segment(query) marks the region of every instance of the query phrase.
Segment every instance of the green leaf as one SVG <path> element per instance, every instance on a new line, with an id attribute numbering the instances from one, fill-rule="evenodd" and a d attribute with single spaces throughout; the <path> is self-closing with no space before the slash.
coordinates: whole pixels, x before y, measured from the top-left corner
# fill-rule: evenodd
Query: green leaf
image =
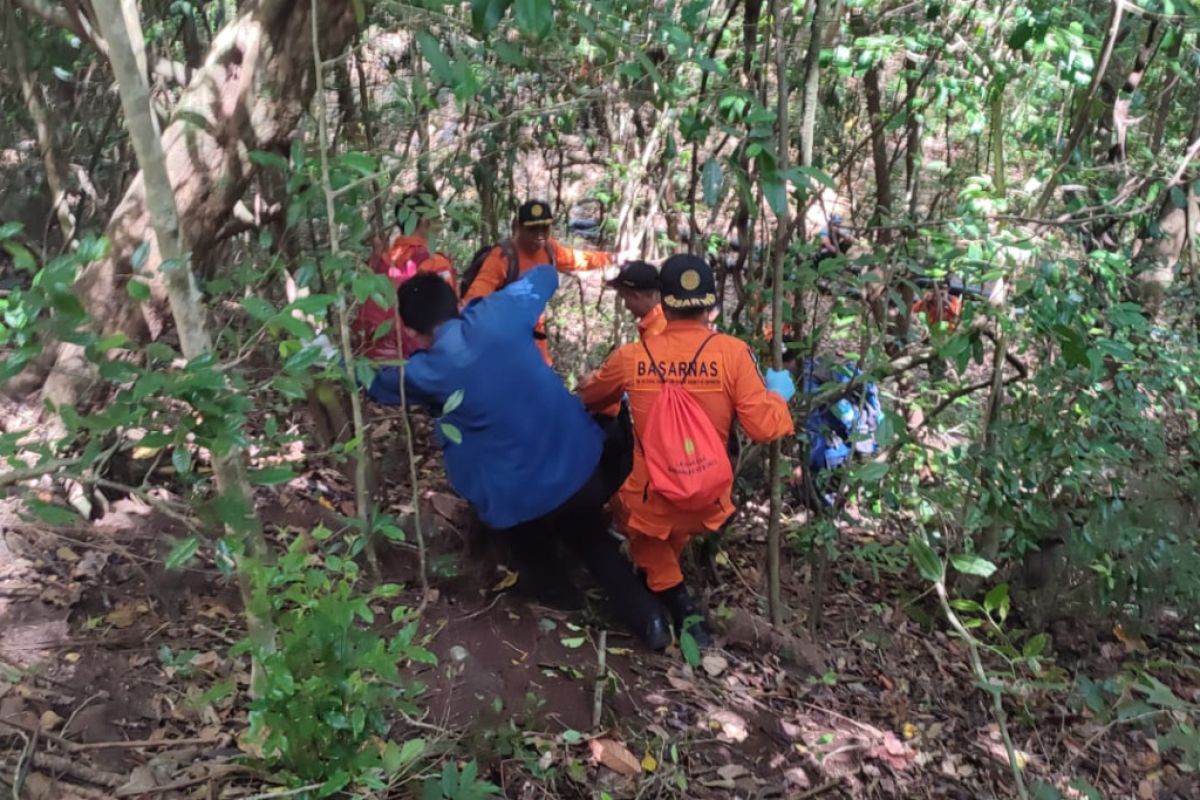
<path id="1" fill-rule="evenodd" d="M 549 32 L 553 21 L 553 6 L 551 0 L 515 0 L 515 16 L 518 28 L 528 35 L 540 38 Z"/>
<path id="2" fill-rule="evenodd" d="M 1026 641 L 1023 646 L 1022 651 L 1022 656 L 1026 658 L 1035 658 L 1041 655 L 1045 650 L 1050 638 L 1048 634 L 1044 633 L 1039 633 Z"/>
<path id="3" fill-rule="evenodd" d="M 383 763 L 385 770 L 389 773 L 395 773 L 421 756 L 425 752 L 426 744 L 425 739 L 417 738 L 406 741 L 402 746 L 398 746 L 393 742 L 388 742 L 383 755 Z"/>
<path id="4" fill-rule="evenodd" d="M 925 539 L 914 533 L 910 538 L 909 551 L 921 575 L 927 580 L 934 582 L 941 581 L 944 576 L 944 565 Z"/>
<path id="5" fill-rule="evenodd" d="M 135 249 L 131 257 L 131 266 L 134 271 L 141 270 L 145 263 L 150 250 L 150 243 L 148 240 L 140 243 Z"/>
<path id="6" fill-rule="evenodd" d="M 807 177 L 828 188 L 834 191 L 838 191 L 838 186 L 831 176 L 822 170 L 815 167 L 802 167 L 794 167 L 794 172 L 798 175 Z M 789 169 L 789 174 L 793 171 Z"/>
<path id="7" fill-rule="evenodd" d="M 463 399 L 464 393 L 462 389 L 458 389 L 451 393 L 443 405 L 442 414 L 446 415 L 451 413 L 461 406 Z"/>
<path id="8" fill-rule="evenodd" d="M 251 482 L 256 485 L 275 485 L 285 483 L 293 479 L 295 476 L 294 472 L 288 467 L 279 466 L 249 472 L 249 478 Z"/>
<path id="9" fill-rule="evenodd" d="M 97 353 L 103 354 L 109 352 L 110 350 L 123 348 L 129 341 L 128 336 L 122 332 L 118 332 L 105 337 L 96 342 L 94 346 Z"/>
<path id="10" fill-rule="evenodd" d="M 882 479 L 888 472 L 889 466 L 886 462 L 868 462 L 859 466 L 854 469 L 854 473 L 858 480 L 863 483 L 876 483 Z"/>
<path id="11" fill-rule="evenodd" d="M 11 221 L 0 224 L 0 240 L 10 239 L 20 234 L 23 229 L 23 225 L 19 222 Z"/>
<path id="12" fill-rule="evenodd" d="M 359 151 L 349 151 L 340 156 L 340 162 L 343 166 L 364 176 L 369 176 L 375 174 L 378 170 L 378 166 L 376 160 L 372 157 Z"/>
<path id="13" fill-rule="evenodd" d="M 3 248 L 9 253 L 13 260 L 13 264 L 17 269 L 32 272 L 37 269 L 37 261 L 31 252 L 22 244 L 15 241 L 7 240 L 2 242 Z"/>
<path id="14" fill-rule="evenodd" d="M 477 34 L 486 35 L 496 29 L 511 4 L 512 0 L 471 0 L 472 25 Z"/>
<path id="15" fill-rule="evenodd" d="M 316 345 L 310 345 L 300 350 L 290 357 L 285 363 L 283 367 L 285 372 L 296 373 L 306 370 L 322 358 L 322 352 Z"/>
<path id="16" fill-rule="evenodd" d="M 440 81 L 449 84 L 453 83 L 453 72 L 451 64 L 438 41 L 432 35 L 425 31 L 419 31 L 416 36 L 423 55 L 433 71 Z"/>
<path id="17" fill-rule="evenodd" d="M 1062 796 L 1055 787 L 1043 781 L 1038 781 L 1033 784 L 1030 796 L 1036 800 L 1061 800 Z"/>
<path id="18" fill-rule="evenodd" d="M 700 666 L 701 662 L 701 654 L 699 646 L 694 637 L 687 628 L 687 623 L 685 622 L 684 629 L 679 636 L 679 644 L 682 655 L 686 663 L 695 668 Z"/>
<path id="19" fill-rule="evenodd" d="M 962 573 L 986 578 L 991 576 L 996 571 L 996 567 L 992 562 L 973 554 L 960 554 L 952 557 L 951 562 L 956 570 Z"/>
<path id="20" fill-rule="evenodd" d="M 440 430 L 447 440 L 456 445 L 462 444 L 463 439 L 461 431 L 454 425 L 450 423 L 439 423 Z"/>
<path id="21" fill-rule="evenodd" d="M 151 293 L 148 284 L 138 280 L 130 280 L 127 284 L 127 292 L 131 298 L 139 302 L 144 302 L 150 299 Z"/>
<path id="22" fill-rule="evenodd" d="M 566 745 L 574 745 L 579 744 L 582 740 L 582 735 L 580 732 L 573 729 L 568 729 L 559 736 Z"/>
<path id="23" fill-rule="evenodd" d="M 250 295 L 241 301 L 242 306 L 250 316 L 259 321 L 264 322 L 274 316 L 276 312 L 272 305 L 263 299 L 255 295 Z"/>
<path id="24" fill-rule="evenodd" d="M 773 166 L 769 169 L 765 168 L 761 171 L 762 189 L 769 206 L 776 215 L 781 215 L 785 213 L 788 207 L 786 183 Z"/>
<path id="25" fill-rule="evenodd" d="M 576 649 L 582 646 L 586 640 L 585 637 L 579 636 L 581 637 L 562 638 L 560 641 L 563 646 L 569 649 Z"/>
<path id="26" fill-rule="evenodd" d="M 702 182 L 704 202 L 711 208 L 716 206 L 719 202 L 723 193 L 724 185 L 724 174 L 719 159 L 713 158 L 705 162 L 702 172 Z"/>
<path id="27" fill-rule="evenodd" d="M 1063 324 L 1054 325 L 1053 331 L 1057 334 L 1063 355 L 1069 366 L 1075 367 L 1082 366 L 1088 366 L 1087 342 L 1083 334 L 1076 329 Z"/>
<path id="28" fill-rule="evenodd" d="M 287 172 L 289 168 L 288 161 L 283 157 L 275 153 L 258 150 L 254 150 L 249 153 L 249 157 L 252 162 L 260 166 L 275 169 L 281 172 Z"/>
<path id="29" fill-rule="evenodd" d="M 1073 789 L 1080 793 L 1088 800 L 1102 800 L 1102 796 L 1097 789 L 1084 779 L 1076 779 L 1067 784 Z"/>
<path id="30" fill-rule="evenodd" d="M 1007 583 L 1001 583 L 991 589 L 984 598 L 984 607 L 987 612 L 993 614 L 998 612 L 1002 622 L 1007 616 L 1010 604 L 1009 591 L 1009 587 Z"/>
<path id="31" fill-rule="evenodd" d="M 180 475 L 186 474 L 191 471 L 192 461 L 191 455 L 186 446 L 178 446 L 174 448 L 171 458 L 172 463 L 177 471 Z"/>
<path id="32" fill-rule="evenodd" d="M 66 525 L 79 522 L 81 518 L 74 510 L 61 506 L 36 499 L 29 499 L 26 504 L 29 510 L 40 519 L 52 525 Z"/>
<path id="33" fill-rule="evenodd" d="M 177 570 L 189 561 L 198 551 L 200 544 L 199 536 L 191 536 L 174 543 L 165 560 L 165 569 L 170 570 Z"/>

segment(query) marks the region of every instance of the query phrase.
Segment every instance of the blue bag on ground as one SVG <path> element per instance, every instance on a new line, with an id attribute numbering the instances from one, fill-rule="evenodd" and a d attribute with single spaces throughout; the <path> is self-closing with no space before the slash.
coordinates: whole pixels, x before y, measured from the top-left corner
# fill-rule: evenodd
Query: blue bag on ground
<path id="1" fill-rule="evenodd" d="M 882 409 L 876 384 L 865 381 L 848 390 L 843 396 L 831 403 L 814 406 L 810 411 L 805 426 L 810 446 L 809 467 L 814 486 L 823 503 L 829 507 L 836 501 L 836 478 L 833 473 L 846 464 L 855 452 L 868 455 L 878 452 L 876 432 L 882 417 Z M 814 395 L 831 382 L 849 384 L 863 373 L 852 363 L 824 366 L 806 358 L 801 367 L 801 390 L 808 395 Z"/>

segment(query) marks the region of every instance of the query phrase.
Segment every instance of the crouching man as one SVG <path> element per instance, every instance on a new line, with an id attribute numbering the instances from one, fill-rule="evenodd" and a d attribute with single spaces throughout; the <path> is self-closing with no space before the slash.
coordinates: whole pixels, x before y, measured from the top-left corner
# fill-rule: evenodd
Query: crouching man
<path id="1" fill-rule="evenodd" d="M 650 648 L 659 649 L 669 641 L 668 623 L 660 605 L 641 582 L 608 529 L 603 507 L 619 484 L 620 454 L 606 451 L 603 431 L 547 364 L 531 334 L 559 283 L 554 267 L 540 265 L 498 291 L 466 306 L 460 315 L 454 291 L 436 275 L 416 275 L 398 289 L 398 312 L 405 334 L 417 343 L 418 351 L 405 363 L 404 402 L 441 408 L 458 391 L 462 401 L 439 420 L 437 436 L 444 453 L 446 471 L 453 488 L 473 506 L 484 524 L 509 538 L 519 572 L 519 586 L 540 601 L 560 607 L 579 607 L 583 601 L 559 555 L 562 546 L 582 560 L 606 594 L 616 616 Z M 373 400 L 393 406 L 402 403 L 399 368 L 390 366 L 379 373 L 368 392 Z"/>
<path id="2" fill-rule="evenodd" d="M 717 530 L 734 512 L 731 500 L 733 476 L 725 446 L 735 417 L 754 441 L 767 441 L 793 434 L 793 422 L 786 402 L 796 392 L 789 372 L 769 370 L 765 384 L 747 344 L 733 337 L 710 331 L 707 315 L 717 302 L 713 272 L 705 261 L 692 255 L 676 255 L 665 261 L 660 274 L 662 304 L 667 322 L 664 332 L 621 348 L 582 385 L 582 399 L 590 409 L 604 409 L 628 392 L 637 442 L 632 472 L 612 502 L 617 525 L 628 538 L 632 560 L 644 572 L 645 582 L 667 609 L 677 632 L 687 629 L 702 647 L 710 638 L 704 622 L 686 622 L 703 616 L 685 585 L 678 558 L 691 537 Z"/>

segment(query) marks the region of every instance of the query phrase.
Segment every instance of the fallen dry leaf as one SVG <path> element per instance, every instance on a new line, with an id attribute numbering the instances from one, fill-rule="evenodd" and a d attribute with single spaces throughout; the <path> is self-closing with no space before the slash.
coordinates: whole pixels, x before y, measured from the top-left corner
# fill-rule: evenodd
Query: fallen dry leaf
<path id="1" fill-rule="evenodd" d="M 214 651 L 207 652 L 198 654 L 191 659 L 191 665 L 199 669 L 210 672 L 216 669 L 220 661 L 219 655 Z"/>
<path id="2" fill-rule="evenodd" d="M 912 739 L 917 735 L 918 731 L 917 727 L 912 722 L 905 722 L 902 727 L 902 734 L 905 739 Z"/>
<path id="3" fill-rule="evenodd" d="M 739 764 L 729 764 L 719 768 L 716 773 L 726 781 L 731 782 L 748 774 L 748 769 Z"/>
<path id="4" fill-rule="evenodd" d="M 745 741 L 749 735 L 745 720 L 734 712 L 722 709 L 710 713 L 708 717 L 709 726 L 714 730 L 719 731 L 718 738 L 723 740 L 738 743 Z"/>
<path id="5" fill-rule="evenodd" d="M 631 777 L 641 773 L 642 769 L 641 762 L 623 745 L 611 739 L 594 739 L 590 743 L 593 758 L 596 762 L 621 775 Z"/>
<path id="6" fill-rule="evenodd" d="M 799 767 L 794 767 L 785 771 L 785 779 L 788 785 L 802 791 L 811 787 L 811 780 L 805 770 Z"/>
<path id="7" fill-rule="evenodd" d="M 109 554 L 98 550 L 89 550 L 73 568 L 71 575 L 73 579 L 90 578 L 98 577 L 105 567 L 109 559 Z"/>
<path id="8" fill-rule="evenodd" d="M 73 550 L 66 546 L 61 546 L 56 549 L 55 554 L 59 560 L 72 563 L 80 561 L 80 556 Z"/>
<path id="9" fill-rule="evenodd" d="M 506 590 L 514 586 L 518 582 L 519 573 L 510 571 L 492 588 L 492 592 L 498 593 Z"/>
<path id="10" fill-rule="evenodd" d="M 916 753 L 904 743 L 893 733 L 885 730 L 882 744 L 871 749 L 868 754 L 882 761 L 895 770 L 905 770 L 916 759 Z"/>
<path id="11" fill-rule="evenodd" d="M 648 772 L 652 773 L 656 771 L 658 766 L 658 760 L 648 751 L 643 757 L 641 764 L 642 769 Z"/>
<path id="12" fill-rule="evenodd" d="M 701 664 L 706 673 L 710 676 L 715 678 L 722 674 L 728 666 L 727 660 L 722 656 L 715 654 L 709 654 L 702 658 Z"/>
<path id="13" fill-rule="evenodd" d="M 63 718 L 52 710 L 47 710 L 41 715 L 40 722 L 40 726 L 43 731 L 54 731 L 63 722 Z"/>
<path id="14" fill-rule="evenodd" d="M 107 622 L 117 628 L 128 628 L 133 624 L 138 614 L 136 607 L 131 604 L 124 603 L 120 604 L 107 614 L 105 618 Z"/>

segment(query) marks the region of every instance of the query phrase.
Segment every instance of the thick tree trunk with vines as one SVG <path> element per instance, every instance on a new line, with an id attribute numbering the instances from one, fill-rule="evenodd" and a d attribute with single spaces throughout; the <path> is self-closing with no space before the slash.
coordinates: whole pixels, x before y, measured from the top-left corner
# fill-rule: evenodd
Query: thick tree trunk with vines
<path id="1" fill-rule="evenodd" d="M 149 237 L 164 259 L 184 262 L 165 273 L 165 289 L 184 355 L 189 361 L 210 353 L 213 345 L 207 328 L 202 300 L 185 252 L 176 200 L 167 169 L 168 159 L 152 110 L 150 94 L 145 77 L 144 41 L 135 0 L 97 0 L 102 30 L 110 48 L 111 59 L 130 136 L 142 173 L 146 209 L 150 219 Z M 220 497 L 237 512 L 230 526 L 245 548 L 237 557 L 263 558 L 266 550 L 261 524 L 256 513 L 241 451 L 236 447 L 212 460 Z M 263 612 L 243 573 L 241 579 L 250 639 L 263 653 L 274 650 L 273 624 Z M 263 690 L 257 662 L 252 674 L 251 689 L 255 694 Z"/>
<path id="2" fill-rule="evenodd" d="M 177 204 L 184 247 L 202 255 L 243 194 L 256 167 L 248 154 L 255 150 L 284 151 L 306 109 L 315 83 L 308 30 L 310 5 L 302 0 L 264 0 L 249 6 L 217 36 L 205 62 L 183 94 L 162 137 L 167 169 Z M 77 280 L 77 294 L 102 333 L 121 331 L 137 342 L 158 337 L 166 322 L 167 294 L 158 268 L 162 258 L 153 242 L 143 180 L 140 174 L 132 182 L 105 230 L 110 242 L 108 257 L 89 266 Z M 75 405 L 81 400 L 93 373 L 80 347 L 64 343 L 42 393 L 45 399 L 57 404 Z M 322 43 L 327 58 L 343 50 L 356 27 L 351 0 L 328 0 L 320 4 Z M 152 288 L 151 301 L 139 304 L 130 298 L 125 287 L 133 273 L 131 258 L 138 246 L 149 239 L 152 245 L 143 270 Z"/>

